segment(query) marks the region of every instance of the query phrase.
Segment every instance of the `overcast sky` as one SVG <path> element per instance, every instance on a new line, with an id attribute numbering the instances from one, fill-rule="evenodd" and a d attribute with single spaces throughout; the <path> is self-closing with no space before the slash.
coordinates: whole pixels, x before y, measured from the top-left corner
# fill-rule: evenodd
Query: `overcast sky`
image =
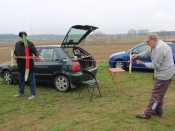
<path id="1" fill-rule="evenodd" d="M 133 29 L 138 30 L 143 29 L 147 29 L 150 31 L 158 31 L 162 30 L 173 31 L 175 30 L 175 0 L 0 0 L 0 34 L 18 34 L 19 31 L 27 31 L 28 35 L 39 34 L 65 34 L 72 25 L 90 25 L 99 27 L 98 31 L 100 31 L 106 34 L 110 34 L 127 33 L 129 29 Z"/>

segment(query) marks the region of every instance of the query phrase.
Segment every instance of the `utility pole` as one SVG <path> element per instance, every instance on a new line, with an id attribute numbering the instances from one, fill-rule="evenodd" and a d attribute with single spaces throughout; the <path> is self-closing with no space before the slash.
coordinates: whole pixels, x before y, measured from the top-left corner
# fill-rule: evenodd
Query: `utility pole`
<path id="1" fill-rule="evenodd" d="M 31 40 L 32 38 L 32 20 L 31 22 Z"/>

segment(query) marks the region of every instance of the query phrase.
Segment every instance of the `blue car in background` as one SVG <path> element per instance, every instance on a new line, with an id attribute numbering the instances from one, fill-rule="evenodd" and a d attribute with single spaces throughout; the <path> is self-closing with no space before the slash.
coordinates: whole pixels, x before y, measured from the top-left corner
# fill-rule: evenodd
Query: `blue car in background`
<path id="1" fill-rule="evenodd" d="M 147 50 L 147 49 L 151 47 L 145 43 L 142 43 L 126 51 L 123 51 L 112 54 L 109 59 L 109 63 L 108 61 L 110 67 L 115 68 L 120 68 L 124 69 L 128 68 L 130 63 L 129 64 L 130 58 L 130 52 L 132 52 L 132 54 L 138 54 L 142 52 Z M 148 58 L 142 58 L 138 57 L 132 60 L 132 68 L 143 69 L 149 69 L 147 68 L 146 67 L 142 65 L 138 65 L 136 62 L 136 60 L 140 60 L 144 62 L 151 62 L 151 58 L 150 57 Z M 175 42 L 173 41 L 174 42 L 168 41 L 170 42 L 166 42 L 170 47 L 172 50 L 174 62 L 175 64 Z"/>

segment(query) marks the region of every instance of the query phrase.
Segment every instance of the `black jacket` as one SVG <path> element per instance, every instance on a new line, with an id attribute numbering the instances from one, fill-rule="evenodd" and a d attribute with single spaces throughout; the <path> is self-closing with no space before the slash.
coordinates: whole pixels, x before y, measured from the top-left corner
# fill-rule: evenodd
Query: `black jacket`
<path id="1" fill-rule="evenodd" d="M 23 42 L 19 41 L 15 44 L 15 45 L 14 55 L 17 56 L 25 56 L 25 46 Z M 17 57 L 17 61 L 18 69 L 21 74 L 25 74 L 26 63 L 26 59 L 18 58 Z M 29 51 L 29 55 L 32 56 L 33 56 L 33 53 L 35 56 L 39 56 L 39 53 L 36 49 L 33 43 L 27 40 L 28 41 Z M 34 63 L 33 59 L 30 59 L 30 67 L 29 72 L 31 72 L 29 73 L 34 72 Z"/>

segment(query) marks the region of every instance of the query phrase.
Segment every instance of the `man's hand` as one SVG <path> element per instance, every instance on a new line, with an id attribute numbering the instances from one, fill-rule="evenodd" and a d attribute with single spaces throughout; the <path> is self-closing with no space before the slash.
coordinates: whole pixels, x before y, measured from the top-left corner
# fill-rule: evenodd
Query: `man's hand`
<path id="1" fill-rule="evenodd" d="M 41 56 L 39 55 L 40 56 L 36 56 L 37 60 L 41 60 Z"/>
<path id="2" fill-rule="evenodd" d="M 139 60 L 136 60 L 137 65 L 138 64 L 145 65 L 145 63 Z"/>
<path id="3" fill-rule="evenodd" d="M 138 57 L 138 54 L 133 54 L 132 57 L 132 59 L 134 59 Z"/>
<path id="4" fill-rule="evenodd" d="M 14 55 L 13 59 L 16 60 L 16 56 Z"/>

